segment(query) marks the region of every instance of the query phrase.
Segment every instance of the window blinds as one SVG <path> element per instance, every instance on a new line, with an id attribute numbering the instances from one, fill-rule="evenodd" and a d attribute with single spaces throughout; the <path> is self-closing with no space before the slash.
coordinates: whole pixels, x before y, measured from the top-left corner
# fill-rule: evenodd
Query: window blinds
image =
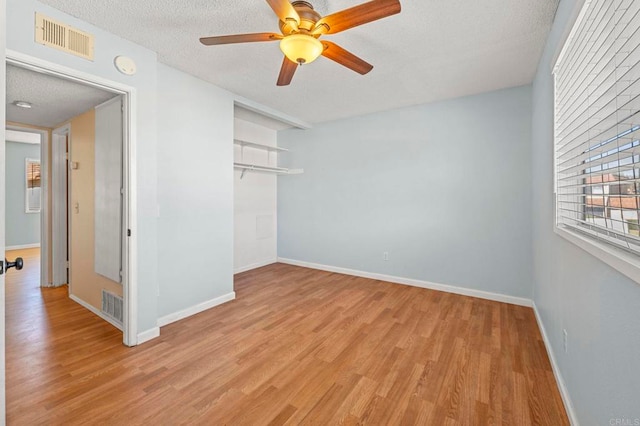
<path id="1" fill-rule="evenodd" d="M 33 188 L 37 188 L 41 186 L 41 178 L 40 165 L 39 161 L 31 161 L 27 160 L 27 188 L 31 189 Z"/>
<path id="2" fill-rule="evenodd" d="M 26 165 L 26 213 L 36 213 L 41 211 L 41 182 L 40 159 L 31 159 L 27 158 L 25 161 Z"/>
<path id="3" fill-rule="evenodd" d="M 640 0 L 587 0 L 580 18 L 576 24 L 554 70 L 556 90 L 555 97 L 555 159 L 556 163 L 557 227 L 568 227 L 624 249 L 640 254 L 640 234 L 638 221 L 640 217 Z"/>

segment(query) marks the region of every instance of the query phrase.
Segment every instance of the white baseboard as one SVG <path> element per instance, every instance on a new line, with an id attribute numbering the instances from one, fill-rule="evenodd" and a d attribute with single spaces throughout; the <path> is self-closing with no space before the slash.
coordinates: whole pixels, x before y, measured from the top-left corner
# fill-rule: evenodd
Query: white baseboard
<path id="1" fill-rule="evenodd" d="M 530 299 L 466 288 L 443 284 L 381 274 L 355 270 L 301 261 L 283 258 L 278 258 L 278 262 L 298 266 L 355 276 L 423 288 L 441 291 L 495 301 L 529 307 L 533 306 Z"/>
<path id="2" fill-rule="evenodd" d="M 532 303 L 535 317 L 543 339 L 556 381 L 558 385 L 559 389 L 570 423 L 575 426 L 579 425 L 575 411 L 568 391 L 556 361 L 553 350 L 537 307 L 533 301 Z"/>
<path id="3" fill-rule="evenodd" d="M 158 318 L 157 323 L 158 327 L 161 327 L 199 313 L 224 303 L 235 299 L 235 292 L 231 292 L 221 296 L 198 304 L 171 314 Z"/>
<path id="4" fill-rule="evenodd" d="M 74 295 L 70 293 L 69 298 L 79 304 L 93 313 L 102 319 L 108 322 L 118 329 L 122 331 L 123 330 L 122 325 L 119 324 L 112 319 L 103 314 L 100 310 L 91 305 Z"/>
<path id="5" fill-rule="evenodd" d="M 269 260 L 252 264 L 234 269 L 234 274 L 236 274 L 248 271 L 254 269 L 269 265 L 278 262 L 278 258 L 274 258 Z"/>
<path id="6" fill-rule="evenodd" d="M 137 345 L 139 345 L 151 340 L 160 336 L 160 328 L 158 327 L 154 327 L 150 329 L 137 334 Z"/>
<path id="7" fill-rule="evenodd" d="M 32 243 L 34 244 L 17 245 L 11 246 L 7 246 L 5 247 L 5 251 L 16 250 L 34 248 L 38 248 L 41 246 L 40 243 Z"/>

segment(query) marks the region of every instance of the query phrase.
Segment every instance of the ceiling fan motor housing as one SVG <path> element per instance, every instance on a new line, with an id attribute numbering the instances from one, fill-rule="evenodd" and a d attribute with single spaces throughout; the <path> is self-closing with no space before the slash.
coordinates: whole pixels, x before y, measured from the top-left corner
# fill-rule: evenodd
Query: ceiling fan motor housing
<path id="1" fill-rule="evenodd" d="M 299 33 L 304 33 L 311 32 L 315 25 L 315 23 L 321 19 L 321 17 L 319 13 L 315 11 L 312 4 L 306 1 L 293 1 L 292 5 L 298 13 L 300 18 Z M 296 31 L 287 23 L 279 20 L 279 26 L 283 35 L 288 35 L 293 33 Z"/>

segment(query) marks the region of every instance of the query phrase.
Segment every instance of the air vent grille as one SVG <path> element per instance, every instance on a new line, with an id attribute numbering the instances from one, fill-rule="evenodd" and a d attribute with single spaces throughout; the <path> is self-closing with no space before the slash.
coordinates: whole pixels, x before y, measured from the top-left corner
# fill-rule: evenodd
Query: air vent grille
<path id="1" fill-rule="evenodd" d="M 115 294 L 103 289 L 102 292 L 102 313 L 109 317 L 122 326 L 123 322 L 123 298 Z"/>
<path id="2" fill-rule="evenodd" d="M 38 13 L 36 13 L 36 17 L 35 38 L 36 42 L 92 61 L 94 57 L 94 36 L 90 34 L 86 33 Z"/>

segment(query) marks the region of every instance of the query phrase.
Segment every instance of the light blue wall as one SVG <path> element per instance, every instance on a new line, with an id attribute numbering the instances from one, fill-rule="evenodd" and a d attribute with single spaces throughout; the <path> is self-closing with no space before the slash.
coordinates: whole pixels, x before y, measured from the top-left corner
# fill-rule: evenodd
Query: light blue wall
<path id="1" fill-rule="evenodd" d="M 137 159 L 135 164 L 137 191 L 136 205 L 137 209 L 136 226 L 133 230 L 137 238 L 137 246 L 132 248 L 137 254 L 138 314 L 138 328 L 140 332 L 156 327 L 158 286 L 157 239 L 157 216 L 158 212 L 157 189 L 157 125 L 156 121 L 157 63 L 156 53 L 151 51 L 33 0 L 7 0 L 6 8 L 7 14 L 6 40 L 8 49 L 127 85 L 135 88 L 137 104 L 135 128 Z M 37 11 L 95 35 L 95 57 L 92 62 L 54 49 L 48 48 L 34 42 L 34 14 Z M 118 72 L 113 65 L 114 56 L 125 55 L 134 59 L 137 64 L 137 74 L 133 76 L 126 76 Z"/>
<path id="2" fill-rule="evenodd" d="M 631 281 L 603 263 L 557 235 L 553 231 L 553 82 L 551 72 L 551 62 L 575 4 L 575 0 L 562 0 L 533 86 L 533 146 L 532 150 L 533 196 L 534 298 L 562 376 L 570 395 L 578 421 L 583 425 L 608 425 L 616 419 L 626 419 L 632 422 L 640 420 L 640 284 Z M 562 333 L 563 328 L 568 331 L 568 352 L 564 353 Z"/>
<path id="3" fill-rule="evenodd" d="M 159 317 L 167 315 L 233 292 L 233 204 L 234 200 L 233 179 L 233 95 L 201 80 L 163 65 L 158 65 L 158 91 L 158 178 L 160 210 L 158 248 L 159 263 L 162 267 L 160 278 Z"/>
<path id="4" fill-rule="evenodd" d="M 40 145 L 6 141 L 6 176 L 5 185 L 6 189 L 5 222 L 5 246 L 9 247 L 36 244 L 40 244 L 40 213 L 25 213 L 26 182 L 25 177 L 25 162 L 27 158 L 34 159 L 40 159 Z"/>
<path id="5" fill-rule="evenodd" d="M 448 101 L 394 110 L 318 125 L 310 130 L 288 130 L 279 132 L 278 142 L 292 152 L 280 155 L 280 165 L 304 169 L 304 174 L 278 177 L 278 256 L 286 258 L 527 298 L 531 298 L 531 189 L 530 160 L 531 88 L 527 86 Z M 389 261 L 383 261 L 384 251 L 389 252 Z"/>

